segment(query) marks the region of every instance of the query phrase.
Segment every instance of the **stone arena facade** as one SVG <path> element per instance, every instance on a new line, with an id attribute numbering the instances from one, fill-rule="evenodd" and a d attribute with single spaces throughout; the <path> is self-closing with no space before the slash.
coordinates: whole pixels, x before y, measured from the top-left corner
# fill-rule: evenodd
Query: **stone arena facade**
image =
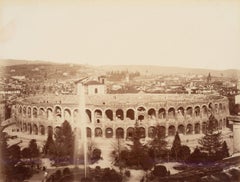
<path id="1" fill-rule="evenodd" d="M 141 130 L 141 138 L 154 137 L 156 132 L 154 128 L 158 125 L 163 135 L 167 136 L 171 136 L 175 135 L 176 131 L 185 135 L 198 134 L 203 133 L 206 129 L 206 123 L 211 113 L 218 119 L 217 127 L 220 131 L 226 127 L 226 118 L 229 114 L 228 98 L 216 95 L 160 94 L 142 94 L 113 94 L 91 95 L 86 95 L 85 100 L 86 104 L 85 115 L 86 115 L 87 137 L 92 138 L 102 137 L 107 138 L 122 138 L 127 139 L 132 137 L 135 124 L 137 121 Z M 81 100 L 78 95 L 43 95 L 39 96 L 34 96 L 18 100 L 13 109 L 13 116 L 16 122 L 17 130 L 30 139 L 35 138 L 45 140 L 47 139 L 48 132 L 53 132 L 57 130 L 65 120 L 71 124 L 73 131 L 77 126 L 81 126 L 81 120 L 79 117 L 79 110 Z"/>

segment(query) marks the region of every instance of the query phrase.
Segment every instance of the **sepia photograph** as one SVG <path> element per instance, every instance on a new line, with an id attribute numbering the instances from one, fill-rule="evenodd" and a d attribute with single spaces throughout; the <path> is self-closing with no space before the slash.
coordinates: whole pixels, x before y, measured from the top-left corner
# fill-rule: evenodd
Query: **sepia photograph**
<path id="1" fill-rule="evenodd" d="M 0 0 L 0 182 L 240 182 L 240 0 L 235 0 L 98 0 Z"/>

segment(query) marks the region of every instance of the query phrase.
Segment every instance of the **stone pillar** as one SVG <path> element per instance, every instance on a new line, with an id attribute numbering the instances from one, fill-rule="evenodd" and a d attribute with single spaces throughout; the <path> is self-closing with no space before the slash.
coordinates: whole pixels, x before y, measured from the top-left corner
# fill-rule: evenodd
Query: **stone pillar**
<path id="1" fill-rule="evenodd" d="M 233 153 L 239 153 L 240 151 L 240 116 L 229 116 L 228 119 L 230 121 L 233 123 Z"/>

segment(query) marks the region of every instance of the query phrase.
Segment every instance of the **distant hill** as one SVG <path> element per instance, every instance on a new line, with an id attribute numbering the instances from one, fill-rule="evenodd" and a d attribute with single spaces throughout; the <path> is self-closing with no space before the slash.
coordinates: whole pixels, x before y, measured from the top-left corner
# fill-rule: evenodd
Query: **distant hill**
<path id="1" fill-rule="evenodd" d="M 236 78 L 236 77 L 240 78 L 240 70 L 231 69 L 223 70 L 206 69 L 198 68 L 194 68 L 172 67 L 166 67 L 155 65 L 106 65 L 102 66 L 84 65 L 85 69 L 87 68 L 90 72 L 94 72 L 96 74 L 103 74 L 107 72 L 116 71 L 125 71 L 134 72 L 138 71 L 142 74 L 160 74 L 164 75 L 171 74 L 199 74 L 206 75 L 210 72 L 212 76 L 216 76 L 221 77 L 221 76 L 228 77 Z M 67 65 L 71 65 L 69 64 L 62 64 L 54 62 L 47 61 L 43 61 L 35 60 L 37 61 L 7 59 L 8 60 L 0 60 L 0 66 L 10 66 L 25 65 L 29 65 L 30 67 L 34 65 L 48 64 L 53 65 L 61 65 L 61 67 Z M 80 66 L 82 64 L 78 64 L 74 63 L 76 67 Z"/>

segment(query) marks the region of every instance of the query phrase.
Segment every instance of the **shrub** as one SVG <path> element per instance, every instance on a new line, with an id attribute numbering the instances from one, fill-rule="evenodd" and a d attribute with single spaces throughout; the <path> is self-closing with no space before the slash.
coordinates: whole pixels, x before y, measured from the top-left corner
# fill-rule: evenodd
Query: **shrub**
<path id="1" fill-rule="evenodd" d="M 128 170 L 125 171 L 125 176 L 130 177 L 131 175 L 130 171 Z"/>
<path id="2" fill-rule="evenodd" d="M 166 176 L 168 172 L 167 171 L 166 167 L 162 165 L 158 165 L 154 167 L 153 174 L 158 177 L 162 177 Z"/>
<path id="3" fill-rule="evenodd" d="M 92 153 L 92 158 L 90 159 L 94 162 L 100 159 L 101 159 L 101 150 L 97 148 L 95 149 L 94 149 Z"/>

